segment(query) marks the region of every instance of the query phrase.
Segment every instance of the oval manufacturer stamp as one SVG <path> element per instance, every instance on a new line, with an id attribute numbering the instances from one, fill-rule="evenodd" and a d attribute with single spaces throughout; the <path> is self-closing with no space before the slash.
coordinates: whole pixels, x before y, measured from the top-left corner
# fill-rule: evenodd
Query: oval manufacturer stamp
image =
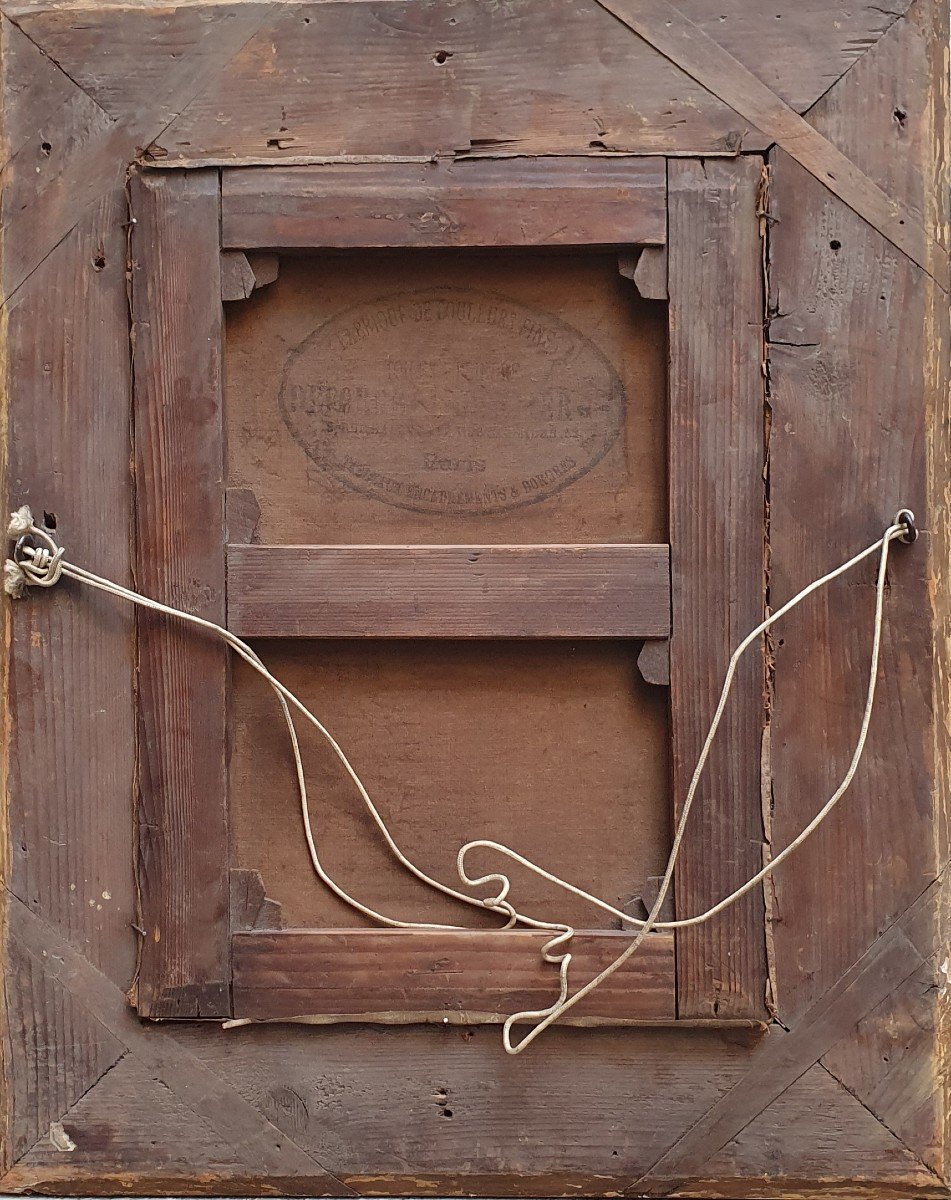
<path id="1" fill-rule="evenodd" d="M 623 424 L 626 402 L 623 385 L 607 357 L 580 331 L 556 317 L 500 296 L 464 289 L 438 288 L 389 294 L 340 312 L 303 341 L 287 360 L 279 397 L 284 421 L 301 448 L 317 466 L 345 486 L 390 505 L 428 513 L 487 514 L 543 501 L 581 478 L 599 462 L 615 442 Z"/>

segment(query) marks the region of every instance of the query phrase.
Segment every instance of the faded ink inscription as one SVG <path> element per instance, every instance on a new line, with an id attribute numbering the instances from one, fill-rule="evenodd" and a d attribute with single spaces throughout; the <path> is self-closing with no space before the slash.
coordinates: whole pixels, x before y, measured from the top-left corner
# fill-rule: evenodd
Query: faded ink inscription
<path id="1" fill-rule="evenodd" d="M 549 314 L 491 294 L 443 288 L 391 294 L 341 312 L 317 329 L 290 355 L 279 397 L 285 422 L 302 449 L 318 467 L 347 486 L 385 503 L 422 512 L 484 514 L 542 501 L 585 475 L 611 449 L 623 423 L 626 399 L 622 383 L 604 354 L 578 330 Z"/>

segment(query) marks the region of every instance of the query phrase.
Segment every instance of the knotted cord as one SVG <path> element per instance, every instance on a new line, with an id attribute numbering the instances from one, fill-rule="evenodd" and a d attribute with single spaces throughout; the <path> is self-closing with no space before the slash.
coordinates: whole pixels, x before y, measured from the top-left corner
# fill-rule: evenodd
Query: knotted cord
<path id="1" fill-rule="evenodd" d="M 386 927 L 431 930 L 465 929 L 461 926 L 399 920 L 379 912 L 349 894 L 328 874 L 319 857 L 310 815 L 304 769 L 292 708 L 305 718 L 327 742 L 349 776 L 389 850 L 401 865 L 427 886 L 467 905 L 495 912 L 505 918 L 504 929 L 518 924 L 554 934 L 542 947 L 542 958 L 559 969 L 559 998 L 546 1008 L 510 1014 L 503 1026 L 503 1044 L 507 1053 L 517 1055 L 545 1030 L 619 969 L 636 952 L 650 931 L 683 928 L 707 922 L 741 898 L 786 860 L 824 821 L 852 783 L 864 751 L 873 709 L 880 654 L 887 566 L 890 546 L 896 538 L 909 543 L 918 537 L 913 514 L 905 508 L 898 513 L 881 538 L 823 576 L 810 583 L 744 637 L 730 658 L 717 704 L 682 805 L 665 871 L 647 919 L 636 918 L 540 866 L 503 843 L 480 838 L 461 846 L 455 864 L 462 884 L 475 888 L 497 885 L 496 894 L 482 898 L 462 892 L 427 875 L 401 850 L 344 751 L 321 721 L 268 670 L 253 649 L 223 626 L 152 599 L 67 561 L 64 552 L 46 530 L 36 526 L 26 505 L 12 515 L 7 534 L 16 541 L 14 552 L 4 563 L 4 591 L 16 598 L 29 586 L 52 587 L 64 576 L 137 605 L 215 634 L 270 685 L 277 698 L 288 729 L 294 761 L 305 837 L 315 873 L 330 890 L 356 911 Z M 743 654 L 775 623 L 812 594 L 875 554 L 879 553 L 869 675 L 863 717 L 847 771 L 838 786 L 796 837 L 746 882 L 706 910 L 691 917 L 663 921 L 658 918 L 670 888 L 691 809 Z M 570 941 L 575 931 L 569 924 L 540 920 L 518 911 L 508 899 L 511 886 L 508 876 L 498 871 L 471 878 L 466 869 L 466 857 L 474 848 L 495 851 L 637 930 L 631 941 L 614 961 L 575 992 L 569 994 Z M 531 1030 L 516 1044 L 511 1040 L 514 1026 L 532 1022 Z"/>

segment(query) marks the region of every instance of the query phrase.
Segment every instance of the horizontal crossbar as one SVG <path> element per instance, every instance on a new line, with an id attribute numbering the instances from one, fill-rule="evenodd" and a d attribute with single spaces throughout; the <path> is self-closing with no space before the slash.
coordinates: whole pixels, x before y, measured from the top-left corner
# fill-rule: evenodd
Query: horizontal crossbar
<path id="1" fill-rule="evenodd" d="M 228 628 L 247 638 L 441 637 L 450 638 L 664 638 L 670 634 L 669 546 L 662 544 L 603 544 L 593 545 L 449 546 L 276 546 L 232 545 L 228 547 Z"/>

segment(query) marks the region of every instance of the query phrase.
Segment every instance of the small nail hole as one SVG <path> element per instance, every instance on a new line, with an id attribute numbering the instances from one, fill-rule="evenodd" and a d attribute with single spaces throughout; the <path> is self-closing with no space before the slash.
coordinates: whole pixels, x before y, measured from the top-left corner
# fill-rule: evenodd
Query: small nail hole
<path id="1" fill-rule="evenodd" d="M 52 144 L 48 141 L 43 140 L 40 147 L 42 152 L 46 157 L 50 156 L 52 149 Z"/>
<path id="2" fill-rule="evenodd" d="M 453 55 L 453 53 L 445 50 L 438 50 L 433 56 L 433 62 L 438 65 L 444 65 Z"/>
<path id="3" fill-rule="evenodd" d="M 841 249 L 841 242 L 837 239 L 832 239 L 829 243 L 830 249 L 836 252 Z"/>
<path id="4" fill-rule="evenodd" d="M 92 265 L 97 272 L 103 270 L 106 264 L 106 260 L 103 254 L 97 254 L 92 261 Z"/>

